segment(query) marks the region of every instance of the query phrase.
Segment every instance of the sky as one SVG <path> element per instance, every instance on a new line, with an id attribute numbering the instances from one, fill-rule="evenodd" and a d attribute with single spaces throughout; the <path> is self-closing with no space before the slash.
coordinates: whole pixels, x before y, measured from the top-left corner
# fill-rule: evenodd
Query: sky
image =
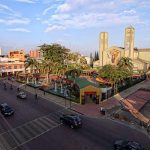
<path id="1" fill-rule="evenodd" d="M 124 32 L 125 28 L 131 25 L 135 28 L 135 47 L 142 48 L 150 48 L 150 0 L 0 0 L 0 46 L 2 49 L 3 54 L 6 54 L 9 49 L 15 50 L 23 48 L 27 52 L 32 49 L 37 49 L 39 45 L 45 44 L 58 43 L 74 51 L 88 56 L 92 53 L 99 50 L 99 36 L 100 32 L 108 32 L 109 36 L 109 47 L 114 46 L 119 46 L 124 47 Z"/>

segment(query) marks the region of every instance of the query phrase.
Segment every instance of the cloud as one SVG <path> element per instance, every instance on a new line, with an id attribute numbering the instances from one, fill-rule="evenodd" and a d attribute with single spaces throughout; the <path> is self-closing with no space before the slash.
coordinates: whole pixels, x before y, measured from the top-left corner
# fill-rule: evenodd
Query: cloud
<path id="1" fill-rule="evenodd" d="M 136 1 L 134 0 L 122 0 L 123 3 L 134 3 Z"/>
<path id="2" fill-rule="evenodd" d="M 58 14 L 60 15 L 56 14 L 54 15 L 52 15 L 51 18 L 53 20 L 64 20 L 70 18 L 70 15 L 68 14 Z"/>
<path id="3" fill-rule="evenodd" d="M 0 9 L 4 9 L 10 11 L 11 11 L 13 10 L 6 5 L 0 4 Z"/>
<path id="4" fill-rule="evenodd" d="M 67 12 L 68 12 L 77 8 L 80 6 L 83 6 L 88 4 L 90 0 L 66 0 L 63 4 L 59 5 L 56 11 L 57 12 L 62 12 L 60 13 Z M 95 1 L 97 0 L 92 0 Z"/>
<path id="5" fill-rule="evenodd" d="M 7 29 L 7 31 L 18 32 L 30 32 L 32 31 L 22 28 L 10 28 L 12 29 Z"/>
<path id="6" fill-rule="evenodd" d="M 57 30 L 64 30 L 66 28 L 60 25 L 49 25 L 45 31 L 45 32 L 49 32 Z"/>
<path id="7" fill-rule="evenodd" d="M 42 19 L 42 23 L 46 24 L 50 24 L 46 30 L 46 32 L 50 32 L 54 30 L 63 30 L 72 28 L 75 29 L 80 29 L 96 27 L 103 27 L 116 25 L 137 24 L 144 24 L 146 21 L 146 19 L 140 16 L 141 14 L 137 9 L 137 7 L 133 7 L 138 5 L 137 1 L 133 0 L 122 0 L 124 1 L 116 0 L 111 0 L 113 1 L 105 0 L 94 0 L 65 0 L 60 4 L 58 5 L 56 10 L 52 10 L 51 12 L 51 16 L 44 21 Z M 47 11 L 45 10 L 46 13 L 48 10 L 47 8 Z"/>
<path id="8" fill-rule="evenodd" d="M 71 5 L 67 3 L 61 5 L 57 8 L 56 12 L 67 12 L 71 10 Z"/>
<path id="9" fill-rule="evenodd" d="M 26 18 L 17 19 L 15 18 L 11 18 L 13 19 L 10 18 L 8 19 L 0 19 L 0 23 L 7 24 L 5 25 L 19 24 L 29 24 L 30 22 L 30 20 Z"/>
<path id="10" fill-rule="evenodd" d="M 139 6 L 142 7 L 143 7 L 147 8 L 145 7 L 150 8 L 150 2 L 149 1 L 143 2 L 145 1 L 142 1 Z"/>
<path id="11" fill-rule="evenodd" d="M 19 13 L 15 11 L 11 8 L 6 5 L 0 4 L 0 15 L 2 12 L 3 16 L 3 17 L 10 16 L 20 17 L 20 14 Z"/>
<path id="12" fill-rule="evenodd" d="M 15 0 L 18 2 L 31 3 L 36 3 L 36 1 L 34 0 Z"/>
<path id="13" fill-rule="evenodd" d="M 49 10 L 55 9 L 57 6 L 56 4 L 53 5 L 47 8 L 43 11 L 42 15 L 46 15 L 47 14 Z"/>
<path id="14" fill-rule="evenodd" d="M 17 16 L 18 14 L 9 7 L 6 5 L 0 4 L 0 13 L 6 14 L 9 15 Z"/>
<path id="15" fill-rule="evenodd" d="M 132 9 L 130 10 L 124 10 L 123 13 L 128 15 L 132 15 L 136 14 L 136 11 Z"/>
<path id="16" fill-rule="evenodd" d="M 103 27 L 116 25 L 127 24 L 127 23 L 131 24 L 142 23 L 137 15 L 133 13 L 133 15 L 127 15 L 123 13 L 104 13 L 92 12 L 94 13 L 88 12 L 90 13 L 83 13 L 78 16 L 74 15 L 70 16 L 69 14 L 55 15 L 51 16 L 49 22 L 54 22 L 54 23 L 50 25 L 46 31 L 49 32 L 55 30 L 64 30 L 68 28 L 81 29 L 95 27 Z M 129 11 L 128 14 L 129 12 L 131 13 L 133 11 Z"/>

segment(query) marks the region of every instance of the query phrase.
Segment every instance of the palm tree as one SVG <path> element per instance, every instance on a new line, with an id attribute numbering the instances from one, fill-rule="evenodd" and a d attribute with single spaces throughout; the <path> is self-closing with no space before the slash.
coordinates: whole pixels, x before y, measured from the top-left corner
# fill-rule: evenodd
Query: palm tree
<path id="1" fill-rule="evenodd" d="M 131 59 L 127 57 L 122 57 L 119 61 L 117 65 L 118 65 L 119 68 L 124 68 L 130 71 L 133 70 L 133 64 Z"/>
<path id="2" fill-rule="evenodd" d="M 30 71 L 33 75 L 32 81 L 33 80 L 35 79 L 35 83 L 36 81 L 36 75 L 35 74 L 37 73 L 38 67 L 39 65 L 37 64 L 39 64 L 36 59 L 32 58 L 28 58 L 25 62 L 25 73 L 28 67 L 29 69 L 30 67 Z M 26 77 L 27 79 L 27 83 L 28 81 L 28 73 Z"/>
<path id="3" fill-rule="evenodd" d="M 43 73 L 46 73 L 47 75 L 47 84 L 49 84 L 49 74 L 52 72 L 53 64 L 50 60 L 43 60 L 42 63 Z"/>
<path id="4" fill-rule="evenodd" d="M 32 58 L 28 59 L 25 63 L 25 70 L 30 67 L 30 69 L 31 73 L 35 73 L 36 72 L 38 67 L 38 63 L 36 59 Z"/>

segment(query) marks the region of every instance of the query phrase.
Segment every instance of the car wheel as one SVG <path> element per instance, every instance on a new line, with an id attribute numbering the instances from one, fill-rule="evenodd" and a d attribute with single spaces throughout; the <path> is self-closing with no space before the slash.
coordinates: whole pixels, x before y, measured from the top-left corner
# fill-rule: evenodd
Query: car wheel
<path id="1" fill-rule="evenodd" d="M 70 126 L 73 130 L 74 126 L 73 125 Z"/>

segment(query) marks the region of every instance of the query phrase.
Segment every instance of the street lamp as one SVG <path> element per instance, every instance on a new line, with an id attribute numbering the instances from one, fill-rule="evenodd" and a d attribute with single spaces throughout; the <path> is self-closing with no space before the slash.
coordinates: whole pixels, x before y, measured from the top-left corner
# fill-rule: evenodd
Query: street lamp
<path id="1" fill-rule="evenodd" d="M 69 88 L 70 100 L 70 110 L 71 108 L 71 96 L 72 90 L 70 86 Z"/>

